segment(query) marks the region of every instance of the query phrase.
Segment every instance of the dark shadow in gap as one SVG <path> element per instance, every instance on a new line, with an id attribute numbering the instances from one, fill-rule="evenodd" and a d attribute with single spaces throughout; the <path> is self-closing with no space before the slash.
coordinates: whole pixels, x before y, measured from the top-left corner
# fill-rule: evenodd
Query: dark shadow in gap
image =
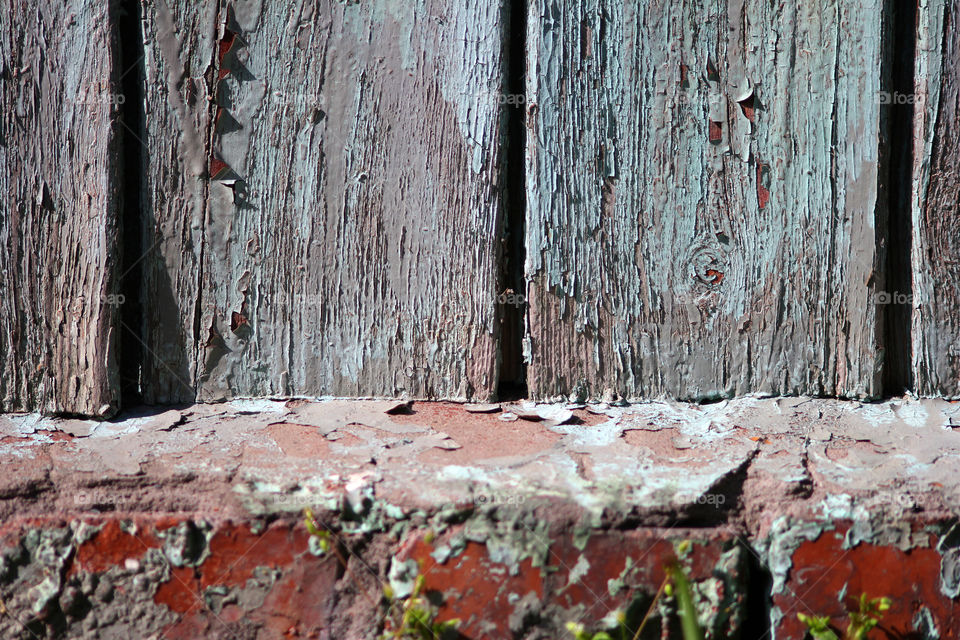
<path id="1" fill-rule="evenodd" d="M 515 400 L 527 397 L 526 366 L 523 360 L 523 343 L 527 305 L 524 273 L 526 196 L 525 189 L 526 106 L 525 94 L 525 58 L 527 19 L 527 0 L 510 0 L 506 6 L 503 35 L 505 70 L 502 92 L 499 101 L 504 121 L 503 125 L 501 175 L 505 183 L 501 191 L 501 213 L 503 217 L 498 278 L 499 285 L 496 303 L 499 326 L 499 383 L 497 394 L 499 400 Z"/>
<path id="2" fill-rule="evenodd" d="M 120 112 L 122 202 L 120 209 L 121 244 L 118 287 L 123 296 L 118 317 L 119 364 L 122 406 L 129 407 L 155 402 L 161 404 L 193 401 L 195 397 L 189 370 L 188 343 L 181 327 L 181 318 L 193 309 L 180 309 L 160 247 L 163 241 L 162 230 L 158 228 L 147 177 L 151 174 L 145 106 L 145 51 L 141 3 L 137 0 L 119 0 L 116 7 L 117 41 L 116 78 L 124 97 Z"/>
<path id="3" fill-rule="evenodd" d="M 886 123 L 887 141 L 887 231 L 885 261 L 885 285 L 878 294 L 880 323 L 883 328 L 882 345 L 884 350 L 883 369 L 883 392 L 885 396 L 899 396 L 912 387 L 912 343 L 911 334 L 912 296 L 912 234 L 911 189 L 912 179 L 914 107 L 912 97 L 914 93 L 914 66 L 916 43 L 917 1 L 888 0 L 886 14 L 892 22 L 886 29 L 891 48 L 884 55 L 890 70 L 883 73 L 881 123 Z M 879 238 L 882 248 L 884 238 Z"/>

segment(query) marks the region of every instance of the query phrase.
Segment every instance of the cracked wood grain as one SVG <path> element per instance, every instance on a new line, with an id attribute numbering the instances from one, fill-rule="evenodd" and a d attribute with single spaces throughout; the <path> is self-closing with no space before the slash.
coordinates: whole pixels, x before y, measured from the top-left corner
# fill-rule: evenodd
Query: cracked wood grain
<path id="1" fill-rule="evenodd" d="M 162 364 L 146 368 L 157 401 L 192 394 L 205 401 L 237 396 L 308 395 L 488 398 L 496 387 L 496 266 L 502 222 L 498 203 L 502 60 L 500 0 L 423 0 L 411 3 L 377 0 L 368 3 L 298 2 L 281 6 L 229 1 L 201 10 L 186 2 L 143 2 L 148 68 L 149 189 L 159 250 L 144 296 L 154 302 L 145 322 L 153 328 L 148 342 Z"/>
<path id="2" fill-rule="evenodd" d="M 960 141 L 956 135 L 960 119 L 960 33 L 956 27 L 960 17 L 960 0 L 931 0 L 920 4 L 917 35 L 915 114 L 913 184 L 913 291 L 912 306 L 913 368 L 915 391 L 924 396 L 960 397 L 960 235 L 957 230 L 960 207 L 960 177 L 956 171 L 960 160 Z"/>
<path id="3" fill-rule="evenodd" d="M 874 293 L 882 286 L 877 248 L 885 227 L 886 205 L 878 195 L 882 6 L 873 0 L 815 5 L 737 0 L 712 5 L 673 3 L 615 3 L 602 0 L 532 1 L 528 27 L 527 271 L 529 310 L 526 346 L 531 394 L 536 397 L 617 395 L 632 398 L 664 396 L 700 400 L 753 392 L 874 397 L 880 392 L 879 329 Z"/>
<path id="4" fill-rule="evenodd" d="M 118 409 L 119 384 L 115 350 L 117 297 L 114 288 L 118 232 L 117 115 L 121 97 L 115 88 L 114 3 L 86 0 L 28 3 L 4 0 L 0 9 L 0 285 L 0 411 L 24 410 L 106 417 Z"/>
<path id="5" fill-rule="evenodd" d="M 145 402 L 163 404 L 196 400 L 195 315 L 200 299 L 200 266 L 209 182 L 207 176 L 212 114 L 210 98 L 213 79 L 219 11 L 216 3 L 168 2 L 161 0 L 145 0 L 141 3 L 144 46 L 146 137 L 144 145 L 143 223 L 144 228 L 141 293 L 143 350 L 141 354 L 141 393 Z"/>
<path id="6" fill-rule="evenodd" d="M 303 1 L 279 8 L 252 1 L 141 0 L 145 61 L 142 300 L 140 392 L 150 404 L 274 395 L 388 396 L 490 398 L 497 384 L 497 267 L 503 222 L 500 210 L 504 13 L 500 0 Z M 559 4 L 533 2 L 528 26 L 527 277 L 530 307 L 526 344 L 534 397 L 668 396 L 700 400 L 750 392 L 876 397 L 883 357 L 877 308 L 886 213 L 879 181 L 884 6 L 879 0 L 799 7 L 735 0 L 714 7 L 565 0 Z M 71 0 L 62 7 L 5 5 L 1 16 L 0 243 L 0 402 L 3 409 L 108 415 L 118 406 L 115 358 L 118 169 L 114 6 Z M 950 226 L 960 190 L 952 166 L 958 94 L 957 0 L 923 2 L 919 26 L 917 146 L 914 180 L 913 370 L 919 393 L 959 397 L 955 239 Z"/>

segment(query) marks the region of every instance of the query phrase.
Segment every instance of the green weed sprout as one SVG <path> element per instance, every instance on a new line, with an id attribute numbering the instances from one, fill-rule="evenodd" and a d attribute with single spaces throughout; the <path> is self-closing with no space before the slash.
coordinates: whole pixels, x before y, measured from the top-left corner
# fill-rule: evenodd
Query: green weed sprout
<path id="1" fill-rule="evenodd" d="M 697 618 L 689 577 L 677 558 L 673 558 L 665 567 L 666 575 L 649 607 L 647 612 L 634 633 L 630 633 L 626 625 L 626 615 L 621 612 L 615 612 L 616 628 L 593 633 L 587 632 L 582 624 L 575 622 L 568 622 L 565 628 L 572 633 L 574 640 L 616 640 L 621 639 L 637 640 L 656 607 L 657 603 L 664 594 L 677 599 L 682 632 L 684 640 L 703 640 L 703 633 Z M 691 543 L 685 540 L 678 545 L 677 552 L 684 557 L 691 548 Z"/>
<path id="2" fill-rule="evenodd" d="M 891 599 L 887 597 L 869 598 L 865 592 L 859 598 L 858 611 L 848 613 L 849 622 L 842 640 L 865 640 L 868 632 L 875 628 L 891 605 Z M 830 618 L 826 616 L 809 616 L 798 612 L 798 619 L 807 626 L 808 631 L 814 640 L 841 640 L 830 626 Z"/>
<path id="3" fill-rule="evenodd" d="M 392 588 L 388 585 L 383 586 L 382 595 L 386 603 L 386 612 L 381 619 L 381 623 L 390 629 L 381 636 L 382 640 L 440 640 L 456 630 L 460 623 L 457 619 L 440 622 L 435 621 L 436 611 L 427 598 L 422 594 L 425 582 L 423 575 L 418 575 L 415 580 L 413 589 L 409 596 L 401 600 L 396 599 Z M 321 555 L 332 551 L 359 593 L 363 595 L 374 608 L 379 608 L 350 569 L 347 554 L 352 554 L 331 531 L 320 526 L 312 510 L 306 508 L 304 512 L 305 525 L 309 533 L 315 539 Z M 434 536 L 432 531 L 427 533 L 426 539 L 428 544 L 432 543 Z"/>
<path id="4" fill-rule="evenodd" d="M 381 640 L 402 640 L 406 639 L 427 640 L 435 640 L 446 637 L 457 629 L 460 623 L 458 619 L 439 622 L 434 619 L 436 614 L 434 608 L 426 597 L 422 595 L 425 579 L 423 575 L 418 575 L 415 580 L 413 589 L 408 597 L 398 602 L 394 601 L 394 594 L 392 589 L 388 584 L 383 587 L 384 597 L 391 602 L 388 618 L 392 630 L 385 631 Z"/>

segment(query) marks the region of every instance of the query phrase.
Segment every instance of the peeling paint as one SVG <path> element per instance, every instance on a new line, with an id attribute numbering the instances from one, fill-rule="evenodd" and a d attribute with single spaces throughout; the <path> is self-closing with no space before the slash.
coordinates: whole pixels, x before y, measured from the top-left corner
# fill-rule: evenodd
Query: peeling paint
<path id="1" fill-rule="evenodd" d="M 386 581 L 391 557 L 405 563 L 409 547 L 430 571 L 452 578 L 462 572 L 490 577 L 483 598 L 504 605 L 496 620 L 528 632 L 587 613 L 587 595 L 611 600 L 596 620 L 618 607 L 641 606 L 658 584 L 657 567 L 639 561 L 647 549 L 628 552 L 619 538 L 651 529 L 692 526 L 715 537 L 734 535 L 753 548 L 772 581 L 772 621 L 788 629 L 797 622 L 790 600 L 793 581 L 830 567 L 817 553 L 904 562 L 923 592 L 903 595 L 904 607 L 916 601 L 928 606 L 937 630 L 953 619 L 948 606 L 960 583 L 952 514 L 960 434 L 949 425 L 957 409 L 942 401 L 904 399 L 882 405 L 804 398 L 749 397 L 702 406 L 671 402 L 552 409 L 573 414 L 567 424 L 499 420 L 495 414 L 476 414 L 457 404 L 414 403 L 405 414 L 385 413 L 383 404 L 298 401 L 256 408 L 245 404 L 201 405 L 110 424 L 78 436 L 58 429 L 56 419 L 0 416 L 0 438 L 14 437 L 34 455 L 12 461 L 0 485 L 8 518 L 40 517 L 52 511 L 84 516 L 35 559 L 18 544 L 0 553 L 0 598 L 35 618 L 71 593 L 74 578 L 120 570 L 121 581 L 157 579 L 155 611 L 187 612 L 197 599 L 232 616 L 244 598 L 276 608 L 278 593 L 294 588 L 288 572 L 336 573 L 339 561 L 295 527 L 302 507 L 311 506 L 350 548 L 359 548 Z M 704 542 L 719 573 L 697 578 L 697 600 L 704 613 L 717 607 L 736 617 L 740 603 L 728 599 L 743 591 L 719 577 L 745 558 L 718 563 L 729 547 Z M 873 567 L 842 562 L 823 575 L 833 586 L 824 606 L 840 606 L 864 587 L 856 581 Z M 365 428 L 375 448 L 404 439 L 425 458 L 383 457 L 376 466 L 348 432 Z M 320 447 L 312 458 L 278 446 L 276 424 L 296 424 L 301 442 L 344 441 L 342 450 Z M 35 569 L 19 600 L 9 596 L 9 583 L 22 573 L 22 562 L 39 566 L 71 565 L 61 581 Z M 240 553 L 260 538 L 256 551 L 239 573 L 228 571 L 224 553 Z M 149 525 L 137 514 L 159 509 L 198 515 Z M 122 450 L 140 475 L 99 463 Z M 449 432 L 464 442 L 457 451 L 433 447 L 434 435 Z M 474 597 L 460 586 L 441 589 L 452 605 Z M 475 630 L 501 623 L 474 614 Z M 330 589 L 354 589 L 343 576 L 330 582 Z M 657 610 L 658 621 L 675 614 L 667 604 Z M 502 448 L 522 450 L 523 454 L 504 456 Z M 436 544 L 410 543 L 428 535 Z M 237 524 L 225 529 L 224 516 Z"/>
<path id="2" fill-rule="evenodd" d="M 960 525 L 954 524 L 947 533 L 942 536 L 938 544 L 937 549 L 941 556 L 940 587 L 941 593 L 947 597 L 953 599 L 960 597 Z"/>

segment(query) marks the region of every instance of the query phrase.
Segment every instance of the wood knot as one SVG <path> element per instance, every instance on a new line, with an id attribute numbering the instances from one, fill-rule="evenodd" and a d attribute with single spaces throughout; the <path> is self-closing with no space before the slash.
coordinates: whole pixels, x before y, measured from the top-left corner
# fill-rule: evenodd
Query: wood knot
<path id="1" fill-rule="evenodd" d="M 691 278 L 700 284 L 712 290 L 719 289 L 724 279 L 727 268 L 727 260 L 721 249 L 711 246 L 701 246 L 694 249 L 688 262 L 688 271 Z"/>

